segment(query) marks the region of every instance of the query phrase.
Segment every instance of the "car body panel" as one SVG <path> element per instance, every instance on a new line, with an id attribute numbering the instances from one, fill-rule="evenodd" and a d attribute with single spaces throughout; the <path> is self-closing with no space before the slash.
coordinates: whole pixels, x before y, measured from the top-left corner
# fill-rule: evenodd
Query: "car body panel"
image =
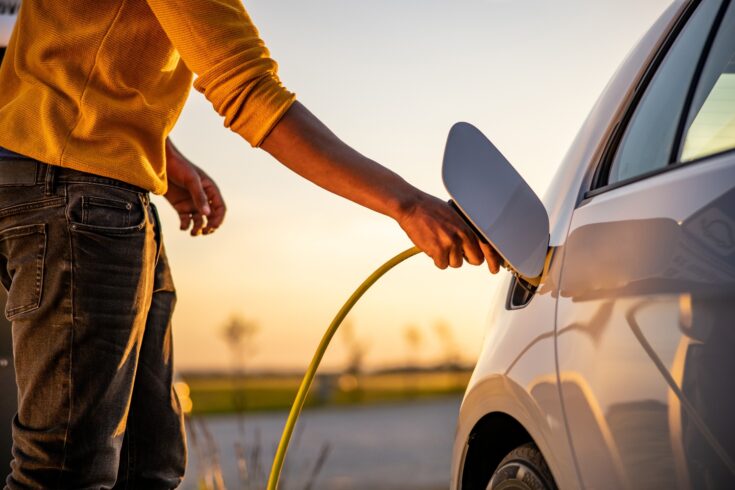
<path id="1" fill-rule="evenodd" d="M 471 430 L 482 417 L 491 412 L 499 412 L 509 415 L 519 422 L 534 439 L 547 460 L 557 481 L 564 488 L 578 488 L 578 481 L 568 440 L 557 386 L 553 323 L 555 313 L 556 291 L 554 284 L 558 283 L 559 271 L 557 256 L 553 251 L 549 269 L 534 300 L 524 309 L 509 311 L 505 309 L 503 299 L 511 278 L 506 279 L 495 302 L 496 306 L 488 321 L 489 326 L 481 354 L 460 409 L 459 423 L 454 448 L 452 488 L 461 488 L 462 462 Z"/>
<path id="2" fill-rule="evenodd" d="M 735 403 L 730 377 L 735 371 L 735 340 L 730 321 L 735 315 L 735 156 L 731 153 L 683 166 L 592 197 L 574 212 L 570 234 L 567 241 L 558 304 L 557 337 L 560 383 L 568 426 L 585 488 L 690 488 L 690 482 L 725 481 L 729 466 L 735 476 L 735 424 L 731 421 Z"/>

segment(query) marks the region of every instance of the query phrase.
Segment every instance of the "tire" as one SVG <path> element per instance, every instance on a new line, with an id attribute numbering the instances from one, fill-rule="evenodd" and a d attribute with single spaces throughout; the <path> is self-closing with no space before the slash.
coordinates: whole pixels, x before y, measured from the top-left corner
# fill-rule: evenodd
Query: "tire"
<path id="1" fill-rule="evenodd" d="M 496 469 L 488 485 L 486 490 L 558 490 L 553 477 L 545 460 L 535 444 L 529 443 L 516 448 L 505 456 Z"/>

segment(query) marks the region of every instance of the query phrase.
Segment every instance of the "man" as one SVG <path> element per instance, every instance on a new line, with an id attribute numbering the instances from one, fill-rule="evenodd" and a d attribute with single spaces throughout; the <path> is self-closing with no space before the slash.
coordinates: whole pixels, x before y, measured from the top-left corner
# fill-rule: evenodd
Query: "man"
<path id="1" fill-rule="evenodd" d="M 281 85 L 272 59 L 239 0 L 24 0 L 0 73 L 0 163 L 0 255 L 8 264 L 0 278 L 9 290 L 7 314 L 12 321 L 20 407 L 13 423 L 14 458 L 7 488 L 174 488 L 180 483 L 185 465 L 185 442 L 179 406 L 171 386 L 171 314 L 176 297 L 160 237 L 160 226 L 147 192 L 164 193 L 180 214 L 183 229 L 191 225 L 193 234 L 213 232 L 222 222 L 225 208 L 215 184 L 206 175 L 180 155 L 167 139 L 187 96 L 193 71 L 198 77 L 194 83 L 225 119 L 225 125 L 299 174 L 326 189 L 396 220 L 414 243 L 432 257 L 438 268 L 459 267 L 465 259 L 476 265 L 486 260 L 494 273 L 499 263 L 490 247 L 481 243 L 447 204 L 411 186 L 400 177 L 344 144 Z"/>

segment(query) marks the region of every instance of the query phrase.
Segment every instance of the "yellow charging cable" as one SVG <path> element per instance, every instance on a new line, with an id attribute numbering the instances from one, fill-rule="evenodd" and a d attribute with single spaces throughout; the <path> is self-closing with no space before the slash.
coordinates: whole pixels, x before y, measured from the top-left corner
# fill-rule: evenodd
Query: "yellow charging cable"
<path id="1" fill-rule="evenodd" d="M 402 252 L 389 260 L 372 273 L 353 293 L 343 305 L 330 324 L 321 341 L 303 378 L 287 419 L 274 459 L 267 485 L 267 490 L 277 490 L 279 480 L 289 444 L 297 421 L 300 415 L 320 363 L 332 338 L 348 313 L 367 290 L 381 277 L 395 266 L 420 252 L 416 246 Z"/>

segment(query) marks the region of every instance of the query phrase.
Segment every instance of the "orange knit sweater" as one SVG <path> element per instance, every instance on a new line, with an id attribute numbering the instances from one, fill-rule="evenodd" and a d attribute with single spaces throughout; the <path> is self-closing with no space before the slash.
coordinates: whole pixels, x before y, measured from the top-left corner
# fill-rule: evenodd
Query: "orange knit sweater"
<path id="1" fill-rule="evenodd" d="M 24 0 L 0 73 L 0 146 L 47 163 L 81 170 L 126 181 L 157 193 L 166 191 L 165 139 L 178 117 L 188 94 L 193 72 L 199 75 L 193 86 L 205 95 L 225 120 L 225 125 L 240 134 L 253 146 L 258 146 L 294 101 L 294 96 L 282 86 L 276 74 L 277 68 L 240 0 Z"/>

